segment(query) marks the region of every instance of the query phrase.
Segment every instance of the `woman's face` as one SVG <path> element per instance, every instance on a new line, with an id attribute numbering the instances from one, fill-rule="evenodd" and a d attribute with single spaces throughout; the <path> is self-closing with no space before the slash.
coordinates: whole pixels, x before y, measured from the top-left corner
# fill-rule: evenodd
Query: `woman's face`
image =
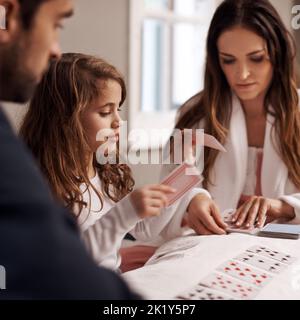
<path id="1" fill-rule="evenodd" d="M 217 44 L 220 64 L 223 71 L 231 88 L 241 101 L 246 101 L 265 96 L 273 78 L 273 67 L 270 60 L 265 40 L 253 32 L 242 27 L 235 27 L 222 33 L 218 40 Z"/>
<path id="2" fill-rule="evenodd" d="M 116 142 L 119 137 L 119 129 L 122 121 L 119 114 L 120 108 L 120 104 L 122 97 L 122 90 L 120 84 L 114 80 L 98 80 L 99 96 L 91 102 L 87 108 L 82 112 L 82 125 L 88 137 L 90 146 L 94 153 L 100 145 L 105 142 L 100 139 L 99 133 L 103 130 L 103 136 L 109 139 L 110 142 Z M 97 136 L 98 134 L 98 141 L 97 142 Z"/>

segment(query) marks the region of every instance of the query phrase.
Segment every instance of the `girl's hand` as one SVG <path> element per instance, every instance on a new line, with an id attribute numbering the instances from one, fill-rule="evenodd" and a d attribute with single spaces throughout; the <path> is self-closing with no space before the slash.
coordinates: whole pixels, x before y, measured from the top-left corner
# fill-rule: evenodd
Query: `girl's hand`
<path id="1" fill-rule="evenodd" d="M 197 194 L 191 201 L 188 208 L 186 218 L 188 226 L 194 230 L 197 234 L 202 235 L 208 235 L 217 234 L 221 235 L 226 234 L 226 229 L 227 225 L 223 221 L 218 208 L 212 199 L 202 194 Z"/>
<path id="2" fill-rule="evenodd" d="M 259 227 L 263 226 L 268 217 L 268 221 L 272 221 L 277 219 L 282 218 L 289 220 L 294 218 L 295 216 L 294 208 L 289 205 L 281 200 L 264 198 L 264 197 L 253 196 L 240 207 L 232 216 L 232 222 L 236 224 L 236 226 L 244 226 L 247 228 L 254 226 Z"/>
<path id="3" fill-rule="evenodd" d="M 170 193 L 174 193 L 176 190 L 170 187 L 165 185 L 161 185 L 157 184 L 158 185 L 147 185 L 132 192 L 130 196 L 131 201 L 137 212 L 140 217 L 143 218 L 154 216 L 158 216 L 160 213 L 162 208 L 167 205 L 167 199 L 166 194 Z"/>

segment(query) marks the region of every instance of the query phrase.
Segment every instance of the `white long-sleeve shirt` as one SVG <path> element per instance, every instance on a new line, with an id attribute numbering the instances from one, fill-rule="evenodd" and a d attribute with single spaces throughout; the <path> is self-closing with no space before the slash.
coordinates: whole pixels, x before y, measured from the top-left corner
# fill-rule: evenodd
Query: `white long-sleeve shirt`
<path id="1" fill-rule="evenodd" d="M 209 197 L 209 193 L 203 189 L 195 188 L 178 200 L 172 206 L 162 209 L 160 216 L 146 218 L 142 220 L 139 216 L 131 202 L 129 195 L 128 195 L 116 204 L 109 198 L 103 196 L 103 206 L 102 211 L 100 200 L 92 188 L 90 188 L 90 198 L 85 186 L 82 184 L 81 189 L 83 193 L 83 200 L 87 202 L 91 207 L 84 208 L 81 213 L 78 221 L 82 236 L 88 250 L 91 254 L 98 265 L 101 265 L 111 269 L 117 269 L 120 265 L 121 259 L 118 253 L 124 236 L 129 232 L 138 240 L 143 241 L 155 240 L 158 237 L 167 240 L 180 235 L 182 230 L 181 226 L 183 217 L 190 202 L 195 195 L 201 193 L 206 193 Z M 102 190 L 100 178 L 97 174 L 91 181 L 94 187 L 98 190 Z"/>
<path id="2" fill-rule="evenodd" d="M 233 95 L 232 106 L 233 108 L 231 116 L 228 136 L 224 146 L 227 151 L 226 153 L 219 153 L 211 173 L 212 185 L 209 186 L 208 191 L 222 212 L 228 209 L 233 209 L 237 208 L 239 200 L 243 192 L 248 179 L 247 174 L 247 169 L 249 160 L 248 148 L 247 131 L 245 117 L 240 101 L 235 95 Z M 267 198 L 283 200 L 294 208 L 295 218 L 284 223 L 300 224 L 300 191 L 293 183 L 289 177 L 288 169 L 277 151 L 278 149 L 278 139 L 273 128 L 275 118 L 270 114 L 267 115 L 266 128 L 263 152 L 263 157 L 261 173 L 261 178 L 262 196 Z M 161 177 L 163 178 L 176 168 L 176 165 L 171 164 L 162 166 Z M 192 107 L 194 101 L 190 101 L 177 117 L 179 118 Z M 205 128 L 205 120 L 202 120 L 194 126 L 194 129 L 201 129 Z M 300 98 L 300 89 L 298 92 Z M 195 96 L 194 100 L 198 99 Z"/>

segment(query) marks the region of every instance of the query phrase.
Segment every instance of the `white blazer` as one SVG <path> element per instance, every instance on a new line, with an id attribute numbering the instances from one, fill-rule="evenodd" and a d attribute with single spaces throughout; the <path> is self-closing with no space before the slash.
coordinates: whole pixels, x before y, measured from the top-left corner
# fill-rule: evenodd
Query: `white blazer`
<path id="1" fill-rule="evenodd" d="M 211 176 L 212 184 L 208 190 L 211 196 L 218 205 L 221 211 L 226 209 L 237 208 L 238 203 L 245 186 L 247 170 L 248 152 L 248 145 L 246 123 L 244 113 L 239 99 L 233 95 L 233 107 L 228 136 L 224 146 L 228 152 L 220 152 L 216 160 Z M 289 223 L 300 223 L 300 190 L 289 180 L 287 168 L 274 147 L 272 140 L 276 142 L 274 130 L 271 130 L 274 122 L 274 117 L 268 114 L 263 151 L 263 159 L 261 175 L 262 196 L 270 198 L 283 200 L 294 208 L 297 217 Z M 164 165 L 162 169 L 162 176 L 165 176 L 171 169 L 172 165 Z M 204 120 L 198 124 L 197 128 L 204 129 Z"/>

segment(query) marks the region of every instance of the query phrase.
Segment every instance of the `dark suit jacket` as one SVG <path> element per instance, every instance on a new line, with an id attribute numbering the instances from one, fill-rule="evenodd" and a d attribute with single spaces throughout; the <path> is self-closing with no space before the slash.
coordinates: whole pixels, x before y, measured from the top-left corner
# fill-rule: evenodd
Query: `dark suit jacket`
<path id="1" fill-rule="evenodd" d="M 33 159 L 22 143 L 17 139 L 0 108 L 0 264 L 6 268 L 6 290 L 0 290 L 0 299 L 134 299 L 139 298 L 130 292 L 122 280 L 112 272 L 96 266 L 89 256 L 82 244 L 74 221 L 70 214 L 52 200 L 50 192 Z"/>

